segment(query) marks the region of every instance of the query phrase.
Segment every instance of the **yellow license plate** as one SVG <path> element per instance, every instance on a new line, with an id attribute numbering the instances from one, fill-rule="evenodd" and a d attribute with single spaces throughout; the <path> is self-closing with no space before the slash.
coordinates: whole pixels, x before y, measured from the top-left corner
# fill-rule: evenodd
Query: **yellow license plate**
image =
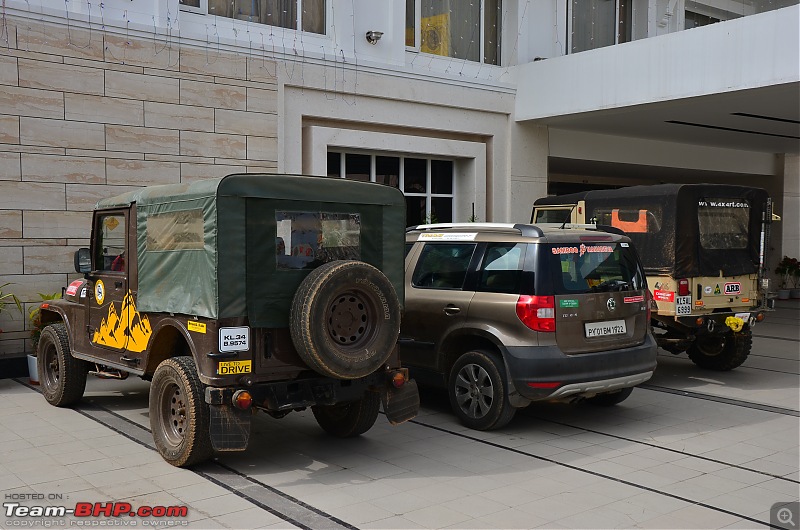
<path id="1" fill-rule="evenodd" d="M 243 360 L 241 361 L 219 361 L 217 373 L 219 375 L 230 375 L 251 373 L 252 360 Z"/>

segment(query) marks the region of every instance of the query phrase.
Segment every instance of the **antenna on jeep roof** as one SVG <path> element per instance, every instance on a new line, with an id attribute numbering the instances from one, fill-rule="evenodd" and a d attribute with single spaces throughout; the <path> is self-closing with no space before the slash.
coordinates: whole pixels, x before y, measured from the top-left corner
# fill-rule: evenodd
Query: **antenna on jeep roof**
<path id="1" fill-rule="evenodd" d="M 567 221 L 571 219 L 571 215 L 577 206 L 577 203 L 573 205 L 573 206 L 569 212 L 561 226 L 559 228 L 564 230 L 566 223 L 567 225 Z"/>

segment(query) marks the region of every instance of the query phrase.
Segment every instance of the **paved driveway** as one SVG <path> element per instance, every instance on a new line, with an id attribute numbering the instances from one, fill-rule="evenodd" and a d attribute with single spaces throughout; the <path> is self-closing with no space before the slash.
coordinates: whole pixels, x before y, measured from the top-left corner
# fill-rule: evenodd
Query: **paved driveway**
<path id="1" fill-rule="evenodd" d="M 616 408 L 599 408 L 586 405 L 536 404 L 520 412 L 507 427 L 497 432 L 469 431 L 456 422 L 442 392 L 424 391 L 422 413 L 414 421 L 392 428 L 381 416 L 373 429 L 359 439 L 339 440 L 324 435 L 309 412 L 293 413 L 282 419 L 257 414 L 250 445 L 247 452 L 222 455 L 188 473 L 162 463 L 152 448 L 147 413 L 147 383 L 136 379 L 122 382 L 90 379 L 81 414 L 98 428 L 110 428 L 139 443 L 135 458 L 120 454 L 118 445 L 97 448 L 107 468 L 88 456 L 69 465 L 80 480 L 69 491 L 115 500 L 196 506 L 201 516 L 189 517 L 189 527 L 424 528 L 749 528 L 769 526 L 771 505 L 798 501 L 800 486 L 798 368 L 800 364 L 799 303 L 787 303 L 754 330 L 754 350 L 744 366 L 726 373 L 699 370 L 685 357 L 662 352 L 654 379 Z M 36 491 L 55 487 L 38 485 Z"/>

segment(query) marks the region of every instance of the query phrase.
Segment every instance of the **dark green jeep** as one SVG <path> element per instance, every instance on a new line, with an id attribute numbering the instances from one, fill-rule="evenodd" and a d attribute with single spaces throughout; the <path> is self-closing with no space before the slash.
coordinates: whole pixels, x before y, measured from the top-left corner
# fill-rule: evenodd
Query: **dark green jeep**
<path id="1" fill-rule="evenodd" d="M 67 406 L 82 399 L 88 374 L 124 380 L 130 373 L 151 381 L 149 408 L 154 441 L 165 460 L 179 467 L 207 459 L 215 451 L 245 450 L 248 443 L 252 415 L 259 409 L 277 418 L 309 406 L 322 429 L 335 436 L 346 437 L 363 434 L 375 423 L 381 402 L 389 422 L 396 424 L 416 416 L 419 406 L 417 387 L 399 363 L 397 346 L 403 297 L 404 197 L 397 189 L 381 185 L 327 178 L 257 174 L 238 174 L 186 184 L 148 187 L 99 202 L 94 213 L 91 248 L 76 251 L 75 268 L 85 276 L 66 287 L 63 298 L 42 306 L 42 322 L 47 324 L 38 346 L 39 375 L 44 396 L 54 406 Z"/>

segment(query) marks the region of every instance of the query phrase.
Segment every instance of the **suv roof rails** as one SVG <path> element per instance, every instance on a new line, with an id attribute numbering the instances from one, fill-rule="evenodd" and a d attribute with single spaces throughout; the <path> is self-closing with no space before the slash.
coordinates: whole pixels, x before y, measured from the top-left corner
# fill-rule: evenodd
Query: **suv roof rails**
<path id="1" fill-rule="evenodd" d="M 488 228 L 512 230 L 518 230 L 522 236 L 529 237 L 542 237 L 544 233 L 539 226 L 533 225 L 517 223 L 516 224 L 506 223 L 438 223 L 436 224 L 427 224 L 408 227 L 405 232 L 420 230 L 431 230 L 457 228 L 458 229 L 475 229 Z"/>

